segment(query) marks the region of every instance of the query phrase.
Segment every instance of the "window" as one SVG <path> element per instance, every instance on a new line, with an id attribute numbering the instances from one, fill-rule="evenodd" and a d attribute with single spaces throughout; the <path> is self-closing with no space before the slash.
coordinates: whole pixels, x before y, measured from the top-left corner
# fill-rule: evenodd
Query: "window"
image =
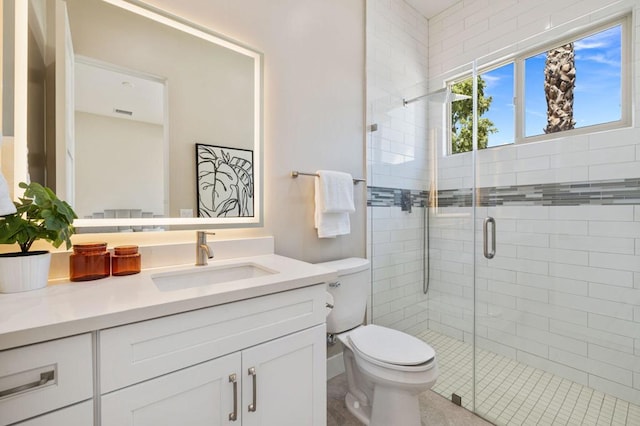
<path id="1" fill-rule="evenodd" d="M 557 42 L 546 46 L 537 52 L 521 55 L 492 68 L 480 70 L 478 74 L 478 149 L 551 138 L 562 132 L 586 132 L 624 126 L 627 122 L 626 115 L 630 108 L 624 95 L 626 71 L 623 67 L 625 52 L 625 34 L 628 30 L 627 18 L 582 34 L 570 40 Z M 451 108 L 451 154 L 472 150 L 472 99 L 453 102 Z M 448 83 L 453 93 L 472 95 L 472 77 Z"/>
<path id="2" fill-rule="evenodd" d="M 622 60 L 622 24 L 613 27 L 524 60 L 525 120 L 525 137 L 618 121 L 622 118 L 621 90 L 622 76 L 621 64 Z M 545 72 L 548 63 L 556 72 L 549 72 L 549 78 L 558 80 L 555 86 L 545 81 Z M 551 109 L 551 120 L 547 120 L 547 108 Z M 563 84 L 571 91 L 566 94 L 562 89 Z M 551 99 L 547 100 L 546 91 L 550 92 Z"/>
<path id="3" fill-rule="evenodd" d="M 478 145 L 479 149 L 513 143 L 515 135 L 514 130 L 514 63 L 509 63 L 478 75 L 478 109 L 479 113 L 478 124 Z M 451 153 L 472 151 L 472 99 L 465 99 L 454 102 L 451 106 L 452 116 L 452 131 L 451 136 L 452 144 Z M 473 91 L 472 78 L 467 79 L 453 84 L 451 90 L 455 93 L 471 96 Z"/>

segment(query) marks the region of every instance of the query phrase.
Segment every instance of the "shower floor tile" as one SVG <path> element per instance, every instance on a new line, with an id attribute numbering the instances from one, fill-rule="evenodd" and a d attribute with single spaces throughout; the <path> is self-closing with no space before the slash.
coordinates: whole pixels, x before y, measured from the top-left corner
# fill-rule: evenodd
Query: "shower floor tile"
<path id="1" fill-rule="evenodd" d="M 588 426 L 610 425 L 631 426 L 640 425 L 640 406 L 622 400 L 508 358 L 479 348 L 477 352 L 477 360 L 476 413 L 499 425 L 548 426 L 568 425 L 573 426 Z M 432 390 L 449 399 L 454 393 L 462 398 L 462 407 L 472 410 L 472 394 L 473 352 L 470 344 L 433 331 L 429 330 L 416 335 L 431 345 L 438 355 L 439 378 Z"/>

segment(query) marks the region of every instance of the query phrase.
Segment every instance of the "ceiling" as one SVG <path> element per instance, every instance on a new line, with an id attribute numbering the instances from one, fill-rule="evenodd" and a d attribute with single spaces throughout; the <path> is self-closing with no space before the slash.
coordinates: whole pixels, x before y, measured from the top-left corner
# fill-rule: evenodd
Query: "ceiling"
<path id="1" fill-rule="evenodd" d="M 404 0 L 413 7 L 428 19 L 433 17 L 450 7 L 459 2 L 461 0 Z"/>
<path id="2" fill-rule="evenodd" d="M 164 121 L 164 83 L 101 66 L 82 62 L 76 62 L 74 70 L 75 84 L 75 110 L 100 115 L 163 125 Z"/>

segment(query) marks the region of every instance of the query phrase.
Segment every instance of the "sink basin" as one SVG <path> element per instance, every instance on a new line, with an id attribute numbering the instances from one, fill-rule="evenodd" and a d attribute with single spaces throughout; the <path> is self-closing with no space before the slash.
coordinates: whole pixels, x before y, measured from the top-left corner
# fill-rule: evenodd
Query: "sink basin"
<path id="1" fill-rule="evenodd" d="M 172 291 L 195 287 L 199 287 L 251 278 L 259 277 L 278 273 L 253 263 L 244 263 L 225 266 L 213 267 L 198 267 L 185 271 L 174 271 L 160 274 L 152 275 L 152 280 L 159 290 L 164 291 Z"/>

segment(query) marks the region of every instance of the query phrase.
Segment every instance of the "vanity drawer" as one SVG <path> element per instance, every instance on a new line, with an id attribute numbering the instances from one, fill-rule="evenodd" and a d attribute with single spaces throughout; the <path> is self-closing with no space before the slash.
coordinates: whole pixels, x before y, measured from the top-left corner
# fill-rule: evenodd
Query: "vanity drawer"
<path id="1" fill-rule="evenodd" d="M 51 426 L 55 425 L 74 426 L 89 426 L 93 424 L 94 415 L 93 414 L 93 401 L 89 400 L 81 403 L 40 416 L 17 424 L 16 426 Z"/>
<path id="2" fill-rule="evenodd" d="M 6 425 L 91 398 L 93 393 L 92 356 L 92 343 L 90 333 L 7 350 L 0 352 L 0 425 Z"/>
<path id="3" fill-rule="evenodd" d="M 100 361 L 101 393 L 105 393 L 195 364 L 228 354 L 247 347 L 325 322 L 325 309 L 326 293 L 324 283 L 295 290 L 254 298 L 109 329 L 100 332 Z"/>

